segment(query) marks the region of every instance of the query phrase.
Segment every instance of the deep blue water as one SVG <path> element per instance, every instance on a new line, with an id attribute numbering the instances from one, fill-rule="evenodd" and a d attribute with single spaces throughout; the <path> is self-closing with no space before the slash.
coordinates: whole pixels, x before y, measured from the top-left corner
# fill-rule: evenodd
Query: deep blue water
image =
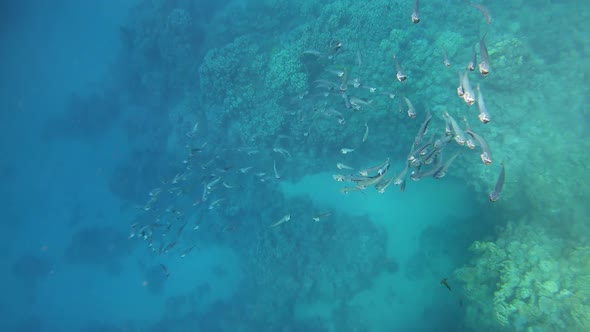
<path id="1" fill-rule="evenodd" d="M 590 48 L 587 5 L 581 1 L 487 2 L 479 9 L 462 1 L 422 2 L 419 23 L 412 24 L 413 1 L 238 1 L 140 0 L 85 2 L 63 0 L 0 2 L 0 130 L 3 134 L 0 164 L 1 235 L 0 331 L 515 331 L 581 331 L 590 330 L 590 244 L 588 218 L 588 84 Z M 479 121 L 480 108 L 457 97 L 458 71 L 462 76 L 474 48 L 481 63 L 484 34 L 492 70 L 485 78 L 476 70 L 467 74 L 476 97 L 482 94 L 491 122 Z M 472 150 L 460 142 L 467 129 L 484 138 L 491 150 L 491 165 L 483 164 L 481 141 Z M 499 201 L 489 202 L 488 195 L 495 187 L 503 164 L 506 176 Z M 441 180 L 425 172 L 441 167 L 459 152 Z M 415 145 L 417 132 L 429 113 L 433 115 L 423 139 Z M 445 111 L 458 123 L 446 134 Z M 403 175 L 410 151 L 419 161 Z M 408 77 L 403 83 L 395 77 L 400 68 Z M 452 65 L 443 65 L 443 48 Z M 422 156 L 415 149 L 429 142 Z M 381 164 L 364 176 L 358 172 Z M 490 25 L 481 11 L 490 10 Z M 376 190 L 390 180 L 382 194 Z"/>

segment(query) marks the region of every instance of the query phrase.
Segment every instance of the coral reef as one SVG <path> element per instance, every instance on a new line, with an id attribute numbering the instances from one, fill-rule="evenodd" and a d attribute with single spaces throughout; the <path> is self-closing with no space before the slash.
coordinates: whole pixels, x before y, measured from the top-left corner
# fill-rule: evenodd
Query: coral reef
<path id="1" fill-rule="evenodd" d="M 590 329 L 590 293 L 588 285 L 590 278 L 590 249 L 586 247 L 571 247 L 565 241 L 551 237 L 542 230 L 524 223 L 509 224 L 496 242 L 474 242 L 469 249 L 477 256 L 471 264 L 456 271 L 456 277 L 464 283 L 464 295 L 468 302 L 466 310 L 466 321 L 472 328 L 494 330 L 555 330 L 580 331 Z"/>

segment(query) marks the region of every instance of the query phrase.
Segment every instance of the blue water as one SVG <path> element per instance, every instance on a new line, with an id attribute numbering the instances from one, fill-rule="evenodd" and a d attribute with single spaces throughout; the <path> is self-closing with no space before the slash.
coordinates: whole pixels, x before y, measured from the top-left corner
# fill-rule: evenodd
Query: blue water
<path id="1" fill-rule="evenodd" d="M 590 147 L 588 142 L 589 8 L 583 1 L 482 2 L 491 15 L 490 25 L 481 11 L 463 1 L 422 2 L 418 25 L 411 22 L 413 2 L 369 1 L 166 1 L 138 0 L 87 2 L 67 0 L 0 2 L 0 129 L 2 133 L 0 247 L 0 331 L 515 331 L 590 331 L 590 240 L 587 175 Z M 460 132 L 468 126 L 490 144 L 493 162 L 487 167 L 480 158 L 481 143 L 472 150 L 456 143 L 457 130 L 434 162 L 408 171 L 404 190 L 393 183 L 381 194 L 371 184 L 357 189 L 354 181 L 335 182 L 334 175 L 359 176 L 359 171 L 391 160 L 383 179 L 400 176 L 427 111 L 434 115 L 423 141 L 445 137 L 444 111 L 456 119 Z M 457 95 L 458 75 L 470 59 L 473 45 L 481 62 L 480 38 L 484 35 L 490 57 L 491 73 L 485 78 L 476 70 L 467 74 L 474 90 L 479 85 L 492 120 L 485 125 L 478 120 L 478 105 L 469 106 Z M 427 176 L 414 182 L 409 175 L 438 167 L 456 153 L 460 153 L 441 180 Z M 488 200 L 504 164 L 506 176 L 499 201 Z M 394 54 L 408 77 L 404 83 L 397 81 Z M 418 115 L 410 119 L 405 98 L 411 101 Z M 449 55 L 450 69 L 443 64 L 443 47 Z M 340 162 L 353 170 L 336 168 Z"/>

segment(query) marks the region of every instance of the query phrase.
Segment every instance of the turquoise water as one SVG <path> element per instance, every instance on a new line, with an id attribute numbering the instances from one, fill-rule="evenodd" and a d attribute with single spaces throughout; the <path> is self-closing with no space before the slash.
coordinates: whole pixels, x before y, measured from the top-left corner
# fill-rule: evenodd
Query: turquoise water
<path id="1" fill-rule="evenodd" d="M 1 232 L 0 331 L 590 331 L 590 251 L 587 171 L 590 160 L 588 138 L 589 6 L 581 1 L 494 1 L 471 7 L 466 1 L 433 1 L 420 3 L 420 23 L 412 24 L 413 1 L 166 1 L 134 0 L 94 3 L 65 0 L 54 2 L 25 1 L 0 3 L 1 50 L 0 129 L 4 135 L 0 163 Z M 479 121 L 478 102 L 471 106 L 457 96 L 458 73 L 463 74 L 475 48 L 478 64 L 482 59 L 481 39 L 484 34 L 491 68 L 486 78 L 476 70 L 467 74 L 476 98 L 479 85 L 491 122 Z M 432 142 L 405 177 L 401 175 L 419 130 L 429 111 L 433 116 L 422 142 Z M 481 161 L 482 143 L 471 149 L 457 143 L 468 124 L 472 131 L 489 143 L 492 162 L 487 166 Z M 436 169 L 459 153 L 441 180 L 427 174 L 416 182 L 409 175 Z M 433 140 L 445 138 L 445 111 L 457 121 L 439 155 Z M 504 164 L 505 180 L 498 202 L 488 201 Z M 405 179 L 405 190 L 392 182 L 381 194 L 374 187 L 378 179 Z M 402 83 L 395 77 L 400 68 L 408 78 Z M 407 98 L 417 115 L 409 118 Z M 380 165 L 363 177 L 358 171 Z M 432 150 L 437 156 L 432 163 L 425 161 Z M 451 65 L 443 64 L 443 48 Z"/>

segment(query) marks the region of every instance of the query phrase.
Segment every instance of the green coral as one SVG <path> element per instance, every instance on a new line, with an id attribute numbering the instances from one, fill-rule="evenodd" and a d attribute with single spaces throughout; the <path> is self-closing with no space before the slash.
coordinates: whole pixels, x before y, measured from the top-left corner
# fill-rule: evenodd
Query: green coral
<path id="1" fill-rule="evenodd" d="M 469 250 L 478 256 L 472 264 L 456 271 L 456 275 L 464 284 L 465 297 L 477 310 L 467 310 L 467 322 L 474 327 L 496 330 L 526 330 L 570 330 L 575 331 L 590 330 L 590 247 L 580 247 L 568 251 L 564 241 L 551 238 L 542 230 L 521 224 L 515 225 L 509 223 L 505 231 L 496 242 L 474 242 Z"/>

